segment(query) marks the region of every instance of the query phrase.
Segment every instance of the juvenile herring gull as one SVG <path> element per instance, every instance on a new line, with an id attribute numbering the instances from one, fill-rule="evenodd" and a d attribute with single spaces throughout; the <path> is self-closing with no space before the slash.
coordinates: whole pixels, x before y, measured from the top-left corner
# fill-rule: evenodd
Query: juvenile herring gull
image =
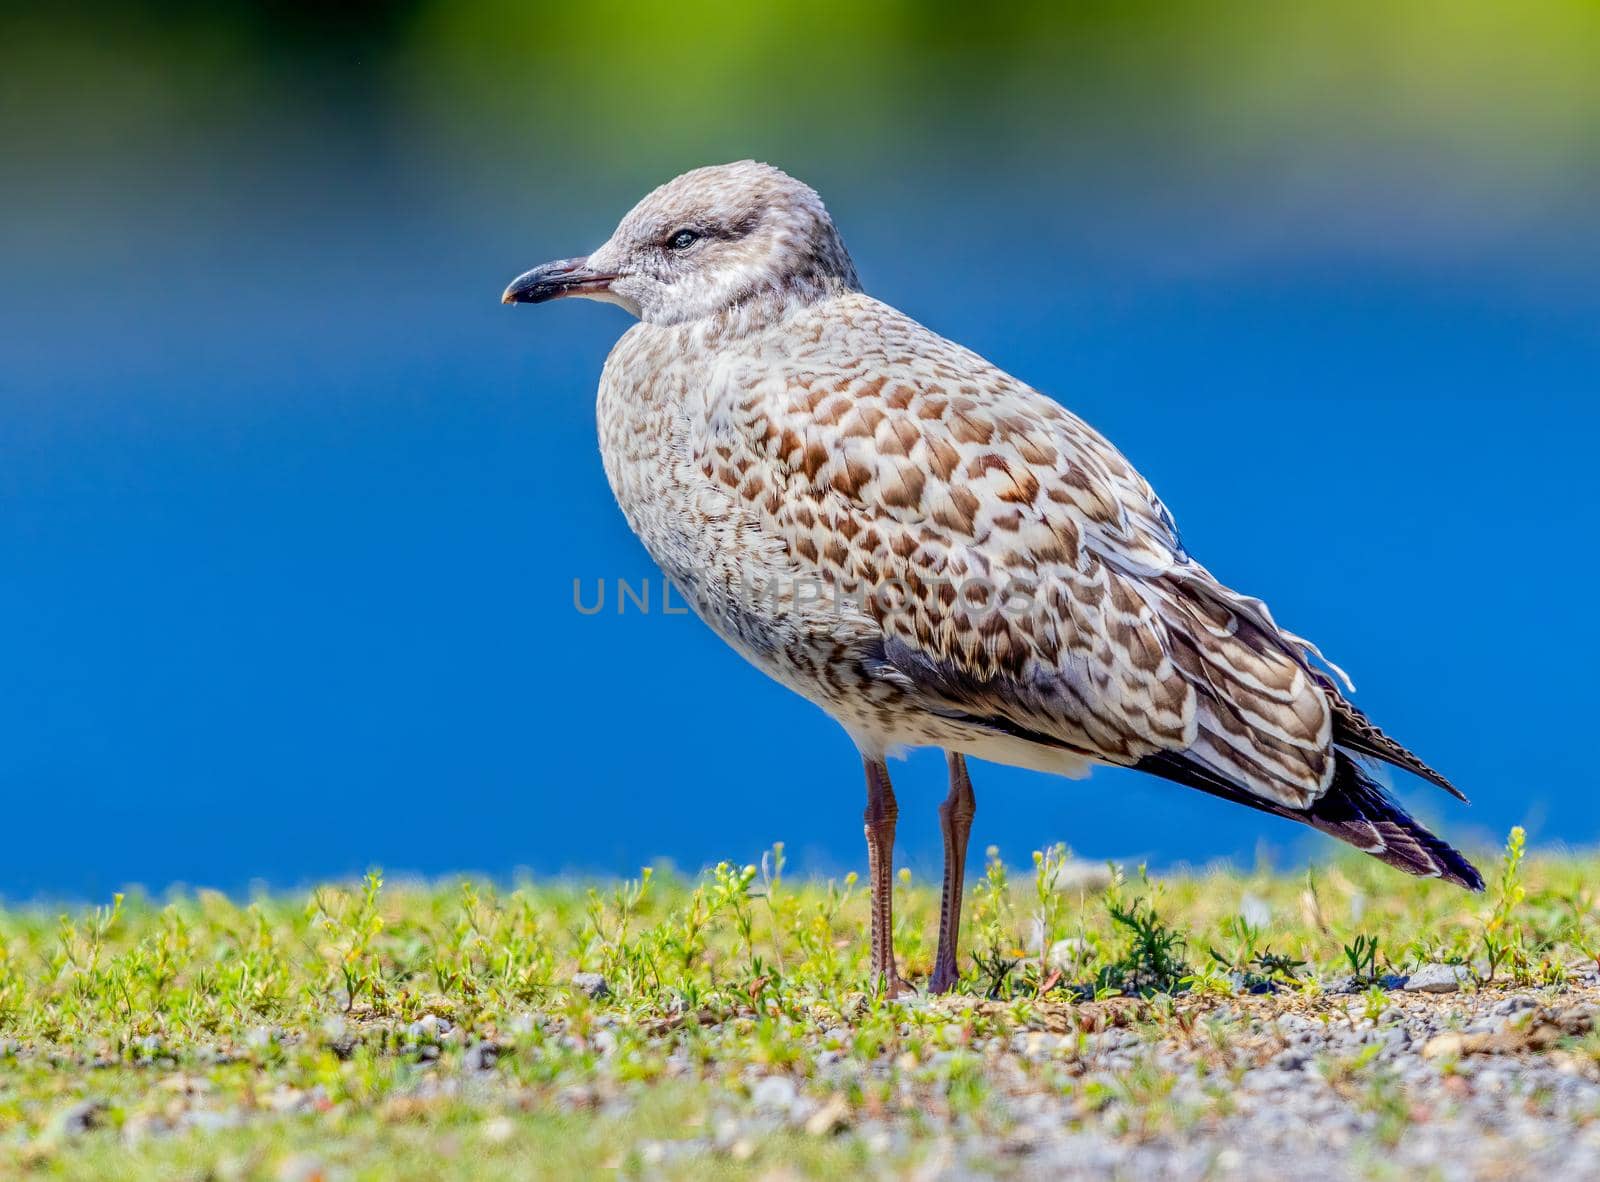
<path id="1" fill-rule="evenodd" d="M 510 284 L 503 301 L 532 304 L 573 295 L 616 303 L 639 319 L 609 354 L 599 383 L 598 422 L 604 470 L 631 527 L 695 612 L 756 667 L 822 707 L 851 734 L 866 768 L 872 976 L 888 991 L 902 990 L 891 943 L 892 847 L 897 811 L 885 757 L 908 747 L 935 746 L 947 751 L 950 791 L 940 810 L 946 862 L 938 946 L 930 988 L 954 986 L 965 851 L 975 806 L 966 756 L 1080 777 L 1096 762 L 1134 768 L 1324 831 L 1404 871 L 1482 889 L 1476 868 L 1396 806 L 1358 761 L 1375 758 L 1461 795 L 1445 778 L 1376 727 L 1342 693 L 1349 683 L 1310 643 L 1277 627 L 1263 602 L 1228 589 L 1185 551 L 1170 512 L 1113 445 L 1054 401 L 862 291 L 851 258 L 816 192 L 775 168 L 748 161 L 686 172 L 645 197 L 593 254 L 538 266 Z"/>

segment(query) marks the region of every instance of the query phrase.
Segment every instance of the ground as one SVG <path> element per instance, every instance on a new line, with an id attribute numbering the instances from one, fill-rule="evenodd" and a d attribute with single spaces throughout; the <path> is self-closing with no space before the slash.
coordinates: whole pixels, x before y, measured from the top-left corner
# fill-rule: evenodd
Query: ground
<path id="1" fill-rule="evenodd" d="M 1515 832 L 1481 896 L 1353 858 L 1296 875 L 1218 870 L 1162 876 L 1075 863 L 1049 850 L 1021 874 L 994 857 L 969 892 L 964 980 L 953 997 L 878 998 L 866 979 L 865 899 L 858 883 L 785 881 L 780 846 L 751 866 L 720 865 L 696 880 L 661 872 L 593 888 L 561 883 L 352 884 L 241 903 L 209 892 L 67 910 L 29 907 L 0 911 L 0 1175 L 310 1179 L 622 1176 L 1385 1177 L 1492 1178 L 1585 1173 L 1600 1154 L 1600 984 L 1592 882 L 1600 859 L 1568 856 L 1525 861 Z M 896 939 L 908 978 L 924 981 L 931 966 L 937 887 L 901 879 Z"/>

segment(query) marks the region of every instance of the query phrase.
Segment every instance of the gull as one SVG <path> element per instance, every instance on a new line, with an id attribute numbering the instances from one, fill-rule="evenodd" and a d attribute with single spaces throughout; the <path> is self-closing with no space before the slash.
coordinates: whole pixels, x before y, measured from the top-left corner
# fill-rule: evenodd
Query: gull
<path id="1" fill-rule="evenodd" d="M 776 168 L 746 161 L 689 171 L 645 196 L 591 255 L 546 263 L 513 280 L 502 301 L 535 304 L 571 296 L 614 303 L 638 319 L 609 353 L 599 383 L 597 414 L 603 469 L 629 525 L 692 609 L 747 661 L 831 714 L 852 737 L 865 767 L 872 981 L 891 995 L 905 991 L 892 948 L 892 850 L 898 810 L 885 759 L 913 747 L 947 752 L 949 793 L 939 809 L 945 862 L 932 992 L 955 987 L 963 875 L 975 804 L 968 757 L 1080 778 L 1095 764 L 1129 767 L 1322 831 L 1407 872 L 1482 890 L 1478 870 L 1394 803 L 1360 761 L 1381 760 L 1464 799 L 1449 781 L 1375 726 L 1345 695 L 1353 686 L 1311 643 L 1278 627 L 1263 602 L 1227 588 L 1185 550 L 1173 518 L 1147 482 L 1106 439 L 1055 401 L 863 291 L 850 255 L 816 191 Z"/>

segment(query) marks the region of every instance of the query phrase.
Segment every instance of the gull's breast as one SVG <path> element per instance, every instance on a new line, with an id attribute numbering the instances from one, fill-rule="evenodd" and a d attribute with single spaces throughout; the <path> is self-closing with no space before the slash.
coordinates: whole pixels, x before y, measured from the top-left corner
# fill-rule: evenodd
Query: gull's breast
<path id="1" fill-rule="evenodd" d="M 753 467 L 755 457 L 739 454 L 748 444 L 740 433 L 724 431 L 715 391 L 723 384 L 728 355 L 695 348 L 689 332 L 641 324 L 628 332 L 609 357 L 600 384 L 597 413 L 602 459 L 612 491 L 629 524 L 685 603 L 732 647 L 768 675 L 821 705 L 855 731 L 855 713 L 874 721 L 894 689 L 871 676 L 867 661 L 882 632 L 857 602 L 834 594 L 816 569 L 794 554 L 729 483 L 728 470 Z"/>

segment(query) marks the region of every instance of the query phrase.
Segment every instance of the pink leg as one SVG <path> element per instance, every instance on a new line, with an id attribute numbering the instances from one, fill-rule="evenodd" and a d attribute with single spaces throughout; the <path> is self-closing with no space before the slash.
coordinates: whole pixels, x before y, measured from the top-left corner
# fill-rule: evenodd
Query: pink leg
<path id="1" fill-rule="evenodd" d="M 939 809 L 944 846 L 944 871 L 938 943 L 934 969 L 929 988 L 932 993 L 949 992 L 959 978 L 957 959 L 965 864 L 971 824 L 975 814 L 975 797 L 963 755 L 950 751 L 947 755 L 949 770 L 949 792 Z"/>
<path id="2" fill-rule="evenodd" d="M 895 962 L 893 946 L 892 901 L 893 872 L 892 851 L 898 809 L 886 767 L 881 761 L 865 760 L 868 800 L 864 816 L 868 852 L 871 895 L 871 978 L 874 989 L 881 988 L 891 997 L 909 990 L 899 976 Z"/>

